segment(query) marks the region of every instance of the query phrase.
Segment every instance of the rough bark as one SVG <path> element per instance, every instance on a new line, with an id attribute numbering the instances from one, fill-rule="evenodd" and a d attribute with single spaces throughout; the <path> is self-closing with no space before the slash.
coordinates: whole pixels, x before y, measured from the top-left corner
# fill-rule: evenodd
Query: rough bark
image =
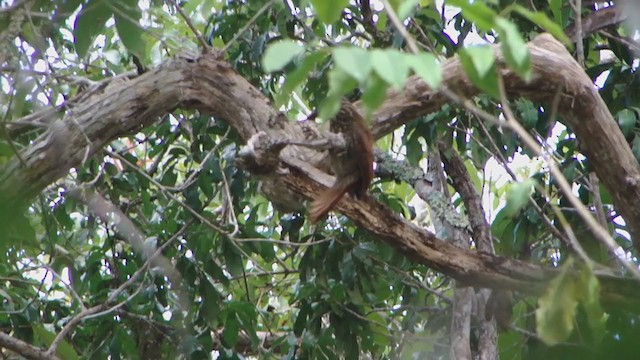
<path id="1" fill-rule="evenodd" d="M 612 25 L 618 25 L 627 19 L 629 14 L 625 12 L 624 6 L 618 6 L 614 5 L 609 7 L 599 9 L 583 17 L 582 22 L 582 30 L 580 33 L 583 38 L 589 37 L 592 33 Z M 578 32 L 574 23 L 574 25 L 568 28 L 565 32 L 571 39 L 575 43 L 578 39 Z"/>
<path id="2" fill-rule="evenodd" d="M 56 360 L 60 359 L 57 356 L 49 354 L 48 355 L 46 351 L 36 347 L 21 340 L 13 337 L 5 333 L 0 332 L 0 349 L 8 349 L 18 354 L 27 359 L 36 360 Z"/>
<path id="3" fill-rule="evenodd" d="M 483 208 L 480 196 L 475 189 L 461 157 L 451 147 L 447 147 L 441 140 L 438 145 L 445 169 L 456 190 L 460 195 L 465 205 L 473 238 L 479 251 L 491 254 L 495 253 L 490 226 L 487 221 L 485 212 Z M 489 360 L 498 359 L 497 338 L 498 334 L 497 329 L 496 319 L 485 316 L 485 309 L 491 293 L 490 289 L 479 289 L 474 293 L 476 306 L 474 310 L 475 319 L 479 325 L 477 358 L 481 360 Z M 507 306 L 511 306 L 510 302 Z"/>
<path id="4" fill-rule="evenodd" d="M 640 207 L 636 205 L 640 196 L 640 168 L 627 142 L 592 81 L 566 50 L 563 45 L 547 34 L 541 34 L 529 44 L 533 74 L 531 81 L 527 83 L 509 70 L 502 71 L 508 95 L 512 97 L 522 96 L 531 100 L 551 105 L 559 94 L 558 118 L 574 131 L 579 142 L 581 150 L 595 170 L 602 183 L 612 195 L 616 208 L 623 216 L 629 228 L 636 249 L 640 250 Z M 442 92 L 431 90 L 424 82 L 414 77 L 406 85 L 403 91 L 391 94 L 381 108 L 375 112 L 372 130 L 376 138 L 386 135 L 407 121 L 436 111 L 449 101 Z M 443 83 L 460 96 L 467 98 L 476 95 L 479 91 L 464 74 L 458 58 L 452 58 L 443 63 Z M 502 57 L 500 52 L 496 47 L 496 56 L 500 62 Z"/>
<path id="5" fill-rule="evenodd" d="M 453 300 L 451 308 L 451 319 L 449 333 L 450 346 L 449 351 L 449 359 L 472 359 L 472 354 L 470 337 L 471 319 L 474 296 L 474 289 L 470 286 L 459 286 L 458 281 L 453 281 L 454 289 Z M 443 240 L 462 249 L 469 249 L 470 238 L 464 227 L 454 224 L 444 216 L 439 216 L 439 212 L 432 207 L 430 213 L 436 233 L 443 234 Z M 439 149 L 432 148 L 428 157 L 428 175 L 432 179 L 431 184 L 434 190 L 442 194 L 443 206 L 455 213 L 456 212 L 451 201 L 451 195 L 447 188 L 447 184 L 442 163 L 441 155 Z"/>
<path id="6" fill-rule="evenodd" d="M 88 90 L 81 99 L 64 109 L 65 115 L 49 124 L 48 130 L 0 170 L 0 193 L 6 202 L 28 204 L 35 195 L 90 157 L 114 139 L 137 131 L 178 107 L 203 111 L 228 122 L 244 140 L 262 130 L 272 138 L 307 139 L 318 135 L 314 125 L 289 121 L 273 108 L 266 97 L 232 69 L 224 60 L 208 55 L 175 58 L 153 70 L 133 79 L 122 79 Z M 507 70 L 503 71 L 510 94 L 550 102 L 558 89 L 561 93 L 560 115 L 575 132 L 588 159 L 614 198 L 617 208 L 624 217 L 633 235 L 640 231 L 640 207 L 635 206 L 640 196 L 640 169 L 617 125 L 590 80 L 560 44 L 547 36 L 536 40 L 530 46 L 534 77 L 530 83 L 526 83 Z M 459 282 L 476 286 L 509 289 L 538 295 L 555 271 L 531 264 L 458 248 L 439 239 L 433 234 L 407 221 L 372 199 L 357 200 L 349 199 L 338 204 L 339 210 L 410 258 L 456 278 Z M 375 114 L 372 131 L 376 137 L 382 136 L 415 117 L 435 111 L 448 101 L 440 92 L 430 90 L 424 82 L 414 77 L 409 80 L 404 92 L 391 94 L 387 102 Z M 291 189 L 309 198 L 320 191 L 317 181 L 330 185 L 329 177 L 311 166 L 320 163 L 324 154 L 289 146 L 281 152 L 282 166 L 290 171 L 278 173 L 277 178 Z M 479 92 L 467 79 L 458 60 L 454 58 L 444 62 L 444 85 L 467 98 Z M 603 284 L 603 293 L 616 301 L 639 298 L 637 289 L 626 281 L 614 277 L 615 281 Z M 632 300 L 627 305 L 637 307 Z"/>

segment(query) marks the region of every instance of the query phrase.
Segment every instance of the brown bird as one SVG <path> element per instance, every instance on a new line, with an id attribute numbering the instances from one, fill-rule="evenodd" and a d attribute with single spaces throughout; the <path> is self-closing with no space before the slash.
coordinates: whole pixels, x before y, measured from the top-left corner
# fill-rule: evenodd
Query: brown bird
<path id="1" fill-rule="evenodd" d="M 316 223 L 327 215 L 347 192 L 357 198 L 362 198 L 366 193 L 369 185 L 373 178 L 373 137 L 363 118 L 351 103 L 343 99 L 340 110 L 330 122 L 330 132 L 342 134 L 345 140 L 345 148 L 330 149 L 329 154 L 332 168 L 336 178 L 333 186 L 320 194 L 312 203 L 310 213 L 310 219 L 312 223 Z"/>

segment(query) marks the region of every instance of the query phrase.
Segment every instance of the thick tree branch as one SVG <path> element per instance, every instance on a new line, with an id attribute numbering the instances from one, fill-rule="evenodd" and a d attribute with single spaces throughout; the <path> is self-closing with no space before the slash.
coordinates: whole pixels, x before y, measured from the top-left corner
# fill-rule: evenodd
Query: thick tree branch
<path id="1" fill-rule="evenodd" d="M 618 25 L 626 20 L 629 14 L 625 12 L 623 6 L 610 6 L 593 12 L 583 17 L 581 27 L 581 31 L 578 32 L 577 23 L 570 27 L 565 31 L 574 43 L 578 41 L 578 37 L 581 37 L 581 40 L 602 29 L 612 25 Z"/>
<path id="2" fill-rule="evenodd" d="M 480 197 L 475 188 L 472 182 L 462 159 L 452 148 L 447 147 L 441 140 L 438 145 L 446 171 L 453 183 L 454 187 L 461 197 L 467 210 L 467 214 L 474 240 L 479 251 L 492 254 L 495 252 L 490 231 L 490 227 L 485 217 L 485 212 L 482 206 Z"/>
<path id="3" fill-rule="evenodd" d="M 495 253 L 490 226 L 487 221 L 481 199 L 472 182 L 463 160 L 455 150 L 445 145 L 444 141 L 438 141 L 437 145 L 440 152 L 445 171 L 451 180 L 454 187 L 464 202 L 473 238 L 479 251 L 491 254 Z M 504 314 L 511 314 L 511 304 L 509 300 L 501 303 L 500 311 L 487 311 L 487 307 L 491 310 L 498 308 L 496 303 L 489 303 L 488 299 L 510 299 L 511 292 L 502 289 L 498 290 L 479 289 L 475 294 L 476 302 L 475 315 L 479 324 L 479 344 L 478 349 L 480 359 L 493 359 L 499 357 L 496 353 L 497 329 L 496 323 L 509 325 L 511 316 L 500 316 Z"/>
<path id="4" fill-rule="evenodd" d="M 20 153 L 26 167 L 14 158 L 0 170 L 0 193 L 5 203 L 14 204 L 19 201 L 27 205 L 35 195 L 116 138 L 137 131 L 178 107 L 203 111 L 228 122 L 245 141 L 261 130 L 274 139 L 312 140 L 318 137 L 318 131 L 312 122 L 290 122 L 272 107 L 263 94 L 213 54 L 198 56 L 177 58 L 134 79 L 114 82 L 85 96 L 85 100 L 69 108 L 63 119 L 54 121 L 46 132 Z M 590 80 L 561 45 L 547 36 L 539 38 L 530 45 L 534 77 L 529 84 L 505 69 L 503 76 L 512 96 L 526 96 L 536 101 L 551 101 L 559 87 L 561 92 L 560 115 L 575 132 L 588 158 L 614 199 L 634 235 L 640 232 L 640 208 L 635 205 L 640 196 L 640 169 L 617 125 Z M 555 272 L 536 265 L 457 248 L 403 219 L 372 199 L 361 201 L 350 200 L 340 202 L 338 208 L 356 223 L 372 232 L 410 258 L 454 277 L 461 282 L 476 286 L 510 289 L 538 295 Z M 373 130 L 379 138 L 411 119 L 437 110 L 448 101 L 443 93 L 430 90 L 424 82 L 415 77 L 408 80 L 405 92 L 392 94 L 387 102 L 375 114 Z M 286 146 L 279 157 L 289 172 L 276 176 L 293 190 L 310 198 L 321 189 L 317 182 L 330 183 L 327 175 L 313 167 L 321 164 L 324 154 L 295 146 Z M 468 98 L 478 92 L 467 79 L 458 60 L 454 58 L 443 63 L 446 87 Z M 640 291 L 620 279 L 613 287 L 603 281 L 603 295 Z M 628 299 L 640 298 L 636 293 Z"/>
<path id="5" fill-rule="evenodd" d="M 551 269 L 547 270 L 535 265 L 475 252 L 460 248 L 439 239 L 433 234 L 413 224 L 394 213 L 389 208 L 370 198 L 359 201 L 346 196 L 337 206 L 338 210 L 360 226 L 370 231 L 412 260 L 429 266 L 455 278 L 463 283 L 481 287 L 503 287 L 517 290 L 532 294 L 539 294 L 544 288 L 544 283 L 552 277 L 555 271 Z M 311 180 L 309 175 L 317 176 L 326 184 L 326 175 L 318 175 L 306 164 L 294 159 L 284 159 L 290 172 L 282 177 L 285 183 L 299 193 L 312 194 L 320 192 L 323 188 L 316 182 Z"/>
<path id="6" fill-rule="evenodd" d="M 13 337 L 3 332 L 0 332 L 0 349 L 5 348 L 10 350 L 20 355 L 25 358 L 33 360 L 57 360 L 59 359 L 56 355 L 48 354 L 46 351 L 34 346 L 19 339 Z"/>
<path id="7" fill-rule="evenodd" d="M 509 70 L 503 70 L 503 76 L 508 95 L 512 97 L 524 97 L 534 101 L 551 105 L 559 92 L 558 116 L 575 132 L 582 151 L 613 198 L 617 209 L 623 216 L 629 228 L 636 249 L 640 250 L 640 206 L 636 206 L 640 198 L 640 168 L 628 144 L 592 81 L 583 70 L 560 43 L 547 34 L 542 34 L 529 44 L 533 73 L 533 78 L 527 83 Z M 436 111 L 450 101 L 443 92 L 431 90 L 420 78 L 413 77 L 407 83 L 403 91 L 391 94 L 383 106 L 374 113 L 372 131 L 376 138 L 386 135 L 405 122 Z M 443 63 L 443 84 L 463 98 L 475 96 L 479 91 L 464 74 L 461 64 L 457 58 L 452 58 Z M 502 61 L 501 53 L 496 47 L 496 54 L 498 61 Z"/>

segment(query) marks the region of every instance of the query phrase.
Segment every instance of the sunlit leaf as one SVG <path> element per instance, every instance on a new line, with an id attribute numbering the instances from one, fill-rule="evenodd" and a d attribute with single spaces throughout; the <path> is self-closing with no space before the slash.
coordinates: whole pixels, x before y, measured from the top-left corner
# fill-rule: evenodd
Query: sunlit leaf
<path id="1" fill-rule="evenodd" d="M 448 0 L 447 4 L 451 6 L 456 6 L 461 8 L 464 17 L 476 25 L 480 30 L 489 31 L 493 28 L 496 15 L 497 14 L 481 1 L 475 1 L 471 3 L 467 0 Z"/>
<path id="2" fill-rule="evenodd" d="M 344 8 L 349 4 L 349 0 L 310 0 L 317 13 L 319 19 L 323 22 L 327 24 L 331 24 L 335 22 L 339 19 Z"/>
<path id="3" fill-rule="evenodd" d="M 269 45 L 263 58 L 262 65 L 266 72 L 272 72 L 280 70 L 293 60 L 298 55 L 305 51 L 303 46 L 292 40 L 282 40 Z"/>
<path id="4" fill-rule="evenodd" d="M 397 12 L 398 17 L 402 20 L 404 20 L 411 16 L 415 9 L 420 3 L 420 0 L 405 0 L 401 2 Z"/>
<path id="5" fill-rule="evenodd" d="M 381 105 L 384 101 L 386 97 L 388 86 L 389 85 L 378 76 L 374 74 L 374 75 L 370 77 L 366 83 L 364 93 L 363 91 L 362 100 L 369 110 L 375 109 Z"/>
<path id="6" fill-rule="evenodd" d="M 574 329 L 575 314 L 579 299 L 580 292 L 576 284 L 575 277 L 571 271 L 572 261 L 568 261 L 564 265 L 560 274 L 550 282 L 545 294 L 538 301 L 538 308 L 536 312 L 537 335 L 548 345 L 552 345 L 566 340 Z"/>
<path id="7" fill-rule="evenodd" d="M 497 78 L 497 73 L 495 65 L 495 55 L 491 46 L 473 46 L 462 50 L 458 53 L 465 72 L 476 86 L 490 95 L 497 98 L 499 97 Z"/>
<path id="8" fill-rule="evenodd" d="M 507 199 L 506 210 L 509 215 L 514 215 L 525 206 L 528 202 L 530 196 L 534 190 L 535 180 L 531 179 L 524 180 L 525 181 L 511 185 L 511 186 L 507 195 Z"/>
<path id="9" fill-rule="evenodd" d="M 532 75 L 530 58 L 528 48 L 522 36 L 514 24 L 507 20 L 501 17 L 496 17 L 496 25 L 501 38 L 501 48 L 507 64 L 522 78 L 526 81 L 530 80 Z"/>
<path id="10" fill-rule="evenodd" d="M 548 0 L 552 14 L 553 14 L 556 25 L 557 24 L 561 27 L 563 27 L 564 23 L 562 13 L 562 6 L 563 0 Z"/>
<path id="11" fill-rule="evenodd" d="M 567 340 L 575 326 L 576 307 L 581 304 L 586 313 L 589 325 L 592 331 L 592 336 L 597 344 L 604 335 L 604 329 L 606 318 L 599 301 L 600 291 L 599 283 L 589 268 L 583 264 L 577 268 L 573 266 L 573 261 L 568 260 L 563 266 L 559 275 L 551 281 L 544 295 L 538 301 L 539 306 L 536 312 L 537 333 L 546 344 L 553 345 Z"/>
<path id="12" fill-rule="evenodd" d="M 287 74 L 285 82 L 283 85 L 282 90 L 285 93 L 289 93 L 295 89 L 298 85 L 304 81 L 308 75 L 311 70 L 322 60 L 327 56 L 326 52 L 319 51 L 315 51 L 306 56 L 299 66 L 297 66 L 294 70 Z"/>
<path id="13" fill-rule="evenodd" d="M 442 69 L 440 65 L 436 60 L 436 58 L 433 54 L 427 53 L 420 53 L 414 54 L 407 55 L 406 60 L 409 65 L 415 73 L 419 76 L 433 89 L 438 89 L 442 81 Z"/>
<path id="14" fill-rule="evenodd" d="M 402 87 L 408 76 L 409 72 L 409 67 L 404 54 L 394 50 L 374 50 L 371 54 L 371 59 L 374 69 L 380 78 L 386 81 L 390 85 L 398 89 Z"/>
<path id="15" fill-rule="evenodd" d="M 372 61 L 371 54 L 364 49 L 357 47 L 340 47 L 333 49 L 333 57 L 337 67 L 338 67 L 351 76 L 360 82 L 364 82 L 369 75 L 372 65 Z"/>

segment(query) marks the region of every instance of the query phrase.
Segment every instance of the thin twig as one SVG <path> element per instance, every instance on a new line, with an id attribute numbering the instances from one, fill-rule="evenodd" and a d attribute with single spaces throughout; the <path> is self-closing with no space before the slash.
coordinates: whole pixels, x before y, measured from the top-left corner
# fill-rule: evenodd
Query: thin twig
<path id="1" fill-rule="evenodd" d="M 570 185 L 558 167 L 553 158 L 549 156 L 513 116 L 506 100 L 506 93 L 502 77 L 498 75 L 498 82 L 503 108 L 507 121 L 501 121 L 473 104 L 470 100 L 461 98 L 446 87 L 442 87 L 441 92 L 451 99 L 460 104 L 466 109 L 482 119 L 489 122 L 508 127 L 516 133 L 531 150 L 546 161 L 552 174 L 555 178 L 561 191 L 565 194 L 572 205 L 602 243 L 614 254 L 618 246 L 610 235 L 593 217 L 587 208 L 573 193 Z M 411 51 L 417 54 L 418 48 L 411 36 L 406 30 L 395 13 L 387 0 L 382 0 L 393 24 L 405 39 Z M 572 235 L 572 231 L 566 233 L 579 257 L 589 264 L 593 262 Z M 640 271 L 629 262 L 617 256 L 618 261 L 638 280 L 640 280 Z"/>
<path id="2" fill-rule="evenodd" d="M 582 0 L 576 0 L 574 8 L 575 14 L 576 38 L 576 43 L 577 61 L 581 67 L 584 67 L 584 47 L 583 40 L 582 35 L 583 37 L 582 20 Z"/>
<path id="3" fill-rule="evenodd" d="M 334 238 L 328 238 L 321 240 L 298 243 L 287 241 L 272 239 L 250 238 L 243 238 L 241 239 L 236 239 L 235 241 L 240 243 L 243 242 L 259 242 L 279 244 L 294 247 L 301 247 L 312 246 L 320 244 L 334 240 Z"/>
<path id="4" fill-rule="evenodd" d="M 70 293 L 75 300 L 79 303 L 79 305 L 83 310 L 86 309 L 80 297 L 70 284 L 67 283 L 62 276 L 61 276 L 55 271 L 47 264 L 42 261 L 38 258 L 34 259 L 39 262 L 43 268 L 44 268 L 49 272 L 63 284 L 68 288 Z"/>
<path id="5" fill-rule="evenodd" d="M 603 227 L 607 227 L 607 217 L 605 213 L 604 207 L 600 193 L 599 184 L 599 179 L 594 171 L 589 174 L 589 185 L 591 192 L 593 196 L 593 205 L 596 211 L 596 215 L 598 220 Z"/>
<path id="6" fill-rule="evenodd" d="M 160 189 L 169 198 L 177 203 L 184 208 L 196 218 L 211 228 L 221 233 L 221 234 L 228 235 L 226 231 L 219 226 L 213 223 L 188 205 L 170 192 L 165 189 L 163 185 L 158 182 L 150 176 L 144 171 L 140 169 L 135 165 L 130 162 L 125 158 L 121 155 L 115 152 L 105 149 L 105 152 L 109 155 L 120 160 L 132 169 L 137 172 L 144 177 L 149 181 Z"/>
<path id="7" fill-rule="evenodd" d="M 599 34 L 610 39 L 617 41 L 631 48 L 633 48 L 635 53 L 640 52 L 640 43 L 630 38 L 625 38 L 620 36 L 616 36 L 605 30 L 602 30 L 598 31 L 598 35 Z"/>
<path id="8" fill-rule="evenodd" d="M 182 228 L 177 231 L 174 235 L 155 251 L 135 273 L 126 281 L 110 294 L 106 301 L 102 304 L 86 309 L 82 311 L 67 323 L 54 339 L 46 353 L 49 354 L 53 354 L 61 342 L 70 331 L 83 319 L 103 311 L 108 308 L 109 304 L 113 302 L 119 297 L 122 292 L 135 282 L 157 257 L 161 255 L 163 250 L 174 241 L 180 237 L 192 223 L 192 221 L 188 221 Z"/>
<path id="9" fill-rule="evenodd" d="M 508 162 L 500 152 L 498 146 L 491 136 L 484 122 L 479 120 L 479 126 L 492 146 L 493 151 L 485 147 L 479 139 L 476 139 L 476 143 L 480 145 L 486 151 L 493 156 L 502 164 L 503 168 L 513 181 L 518 181 L 517 176 L 509 166 Z M 528 200 L 530 205 L 532 206 L 552 233 L 554 235 L 571 250 L 570 240 L 555 226 L 542 209 L 530 195 Z M 552 196 L 547 193 L 546 189 L 536 186 L 536 189 L 546 200 Z M 470 135 L 473 140 L 474 135 Z"/>
<path id="10" fill-rule="evenodd" d="M 189 27 L 196 37 L 202 48 L 202 52 L 205 54 L 208 53 L 209 46 L 208 45 L 200 32 L 196 29 L 191 20 L 183 10 L 176 0 L 170 0 L 171 4 L 173 5 Z"/>
<path id="11" fill-rule="evenodd" d="M 105 148 L 106 153 L 111 156 L 117 158 L 132 169 L 137 172 L 161 190 L 163 194 L 180 205 L 182 207 L 203 223 L 229 239 L 232 245 L 244 256 L 248 259 L 251 259 L 250 255 L 237 244 L 234 237 L 229 235 L 231 234 L 226 231 L 203 216 L 183 201 L 173 194 L 165 189 L 165 187 L 150 176 L 146 172 L 130 162 L 121 155 Z M 262 271 L 264 271 L 260 266 L 254 263 L 255 267 Z"/>
<path id="12" fill-rule="evenodd" d="M 573 193 L 571 186 L 566 179 L 553 158 L 551 158 L 515 118 L 508 104 L 506 97 L 506 93 L 502 77 L 498 75 L 498 84 L 503 106 L 504 113 L 507 119 L 508 126 L 521 138 L 525 145 L 545 160 L 560 189 L 564 194 L 583 220 L 584 220 L 594 233 L 597 238 L 607 247 L 610 252 L 615 254 L 618 246 L 609 233 L 595 220 L 590 212 L 586 207 Z M 572 245 L 583 261 L 592 266 L 593 262 L 588 256 L 578 241 L 572 239 Z M 619 262 L 635 277 L 640 281 L 640 273 L 636 267 L 624 259 L 618 257 Z M 568 233 L 570 239 L 573 237 Z M 565 226 L 565 230 L 569 230 Z"/>
<path id="13" fill-rule="evenodd" d="M 410 35 L 393 9 L 388 0 L 381 0 L 384 6 L 389 18 L 396 29 L 398 30 L 405 40 L 411 52 L 416 54 L 419 53 L 419 48 L 416 43 L 412 36 Z"/>
<path id="14" fill-rule="evenodd" d="M 240 229 L 235 212 L 233 208 L 233 200 L 230 189 L 226 174 L 224 170 L 221 171 L 224 194 L 223 201 L 225 201 L 227 209 L 227 214 L 230 214 L 231 222 L 233 226 L 233 231 L 229 235 L 230 238 L 234 238 L 238 233 Z M 219 165 L 221 169 L 224 169 L 222 162 L 222 157 L 219 157 Z"/>

